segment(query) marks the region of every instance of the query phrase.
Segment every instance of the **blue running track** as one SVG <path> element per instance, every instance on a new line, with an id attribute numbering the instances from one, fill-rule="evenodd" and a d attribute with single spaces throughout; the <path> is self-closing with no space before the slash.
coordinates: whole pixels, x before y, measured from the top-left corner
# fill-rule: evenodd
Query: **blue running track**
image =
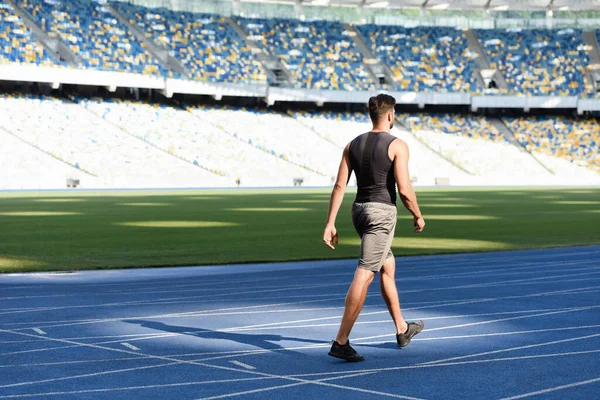
<path id="1" fill-rule="evenodd" d="M 409 320 L 424 319 L 426 329 L 405 349 L 396 349 L 393 325 L 381 297 L 376 277 L 350 340 L 367 359 L 360 363 L 348 363 L 326 356 L 342 316 L 345 293 L 354 273 L 355 260 L 231 266 L 0 275 L 0 399 L 215 399 L 219 398 L 270 399 L 369 399 L 373 398 L 472 399 L 526 398 L 555 399 L 600 399 L 600 246 L 576 248 L 397 258 L 397 279 L 404 315 Z"/>

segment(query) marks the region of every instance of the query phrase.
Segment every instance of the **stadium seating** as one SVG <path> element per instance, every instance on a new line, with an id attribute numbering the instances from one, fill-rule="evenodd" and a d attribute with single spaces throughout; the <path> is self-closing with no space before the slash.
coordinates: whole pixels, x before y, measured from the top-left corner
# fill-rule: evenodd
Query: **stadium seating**
<path id="1" fill-rule="evenodd" d="M 494 180 L 506 179 L 506 184 L 521 182 L 522 179 L 540 176 L 549 176 L 548 172 L 540 166 L 530 154 L 509 143 L 485 118 L 473 116 L 453 116 L 441 114 L 436 115 L 420 114 L 399 114 L 398 118 L 416 137 L 447 159 L 474 175 L 494 178 L 488 183 L 495 183 Z"/>
<path id="2" fill-rule="evenodd" d="M 272 19 L 238 19 L 239 23 L 244 27 L 248 35 L 271 54 L 277 56 L 281 62 L 291 73 L 297 87 L 314 89 L 351 91 L 356 90 L 370 90 L 376 87 L 375 82 L 364 67 L 362 55 L 351 38 L 345 31 L 344 27 L 340 22 L 324 21 L 303 22 L 298 20 Z"/>
<path id="3" fill-rule="evenodd" d="M 477 56 L 469 51 L 466 39 L 461 30 L 443 27 L 425 27 L 409 28 L 394 26 L 363 25 L 356 27 L 376 56 L 389 66 L 397 79 L 402 90 L 412 91 L 475 92 L 483 89 L 476 74 L 474 58 Z"/>
<path id="4" fill-rule="evenodd" d="M 497 142 L 501 142 L 506 140 L 502 134 L 483 116 L 452 114 L 422 114 L 415 118 L 409 118 L 410 114 L 399 114 L 401 120 L 410 122 L 410 126 L 412 130 L 429 130 L 435 132 L 471 138 L 487 140 Z"/>
<path id="5" fill-rule="evenodd" d="M 592 90 L 586 86 L 585 75 L 585 68 L 590 62 L 581 30 L 577 29 L 550 30 L 544 29 L 524 30 L 518 29 L 477 30 L 477 34 L 486 51 L 492 67 L 499 69 L 508 84 L 510 92 L 514 94 L 535 95 L 555 95 L 568 96 L 577 95 Z"/>
<path id="6" fill-rule="evenodd" d="M 220 113 L 216 108 L 206 108 L 196 116 L 182 109 L 131 101 L 110 101 L 94 100 L 90 101 L 80 100 L 83 105 L 93 112 L 142 140 L 177 157 L 225 176 L 231 186 L 235 185 L 235 180 L 239 178 L 243 186 L 292 186 L 294 178 L 303 178 L 306 184 L 319 184 L 319 176 L 272 155 L 259 150 L 210 122 L 215 119 L 207 116 Z M 199 186 L 200 182 L 195 184 L 190 180 L 189 186 Z M 253 126 L 248 123 L 246 128 Z"/>
<path id="7" fill-rule="evenodd" d="M 158 75 L 169 76 L 169 71 L 160 65 L 158 61 L 151 56 L 133 34 L 110 13 L 108 9 L 96 1 L 88 0 L 19 0 L 19 4 L 28 11 L 47 33 L 52 36 L 58 36 L 82 61 L 85 68 L 113 71 L 141 73 L 148 75 Z"/>
<path id="8" fill-rule="evenodd" d="M 15 189 L 44 189 L 61 188 L 66 186 L 66 179 L 80 179 L 82 174 L 79 170 L 56 159 L 44 152 L 7 133 L 0 128 L 0 167 L 0 190 Z M 99 187 L 98 178 L 87 176 L 80 181 L 83 187 Z"/>
<path id="9" fill-rule="evenodd" d="M 44 48 L 42 45 L 37 42 L 28 28 L 16 14 L 12 10 L 12 6 L 5 2 L 0 0 L 0 63 L 20 63 L 50 66 L 58 64 Z"/>
<path id="10" fill-rule="evenodd" d="M 337 174 L 342 148 L 336 146 L 320 137 L 315 132 L 286 115 L 264 109 L 251 109 L 227 107 L 220 108 L 208 107 L 189 108 L 190 112 L 257 148 L 297 165 L 309 171 L 313 171 L 326 178 L 327 184 L 331 183 L 330 179 Z"/>
<path id="11" fill-rule="evenodd" d="M 14 97 L 0 97 L 0 114 L 4 116 L 0 122 L 0 126 L 31 146 L 79 170 L 82 180 L 92 180 L 105 187 L 178 187 L 189 186 L 189 182 L 197 182 L 197 186 L 221 186 L 229 183 L 223 178 L 177 159 L 146 144 L 98 118 L 77 104 L 71 103 L 48 97 L 20 96 Z"/>
<path id="12" fill-rule="evenodd" d="M 536 117 L 522 118 L 507 117 L 503 119 L 513 131 L 517 139 L 530 151 L 563 159 L 580 166 L 600 172 L 600 123 L 595 119 L 537 116 Z M 562 168 L 557 165 L 551 169 Z"/>
<path id="13" fill-rule="evenodd" d="M 251 50 L 239 35 L 225 22 L 224 18 L 214 15 L 172 11 L 165 8 L 146 8 L 113 1 L 112 5 L 127 17 L 131 23 L 138 26 L 145 32 L 147 37 L 153 39 L 157 45 L 170 51 L 190 72 L 193 79 L 202 81 L 223 82 L 266 82 L 266 76 L 261 64 L 254 57 Z"/>
<path id="14" fill-rule="evenodd" d="M 342 148 L 358 135 L 369 131 L 373 127 L 366 112 L 317 112 L 297 111 L 291 113 L 298 121 L 312 129 L 325 139 L 334 143 Z M 409 165 L 410 176 L 420 185 L 433 185 L 436 178 L 449 178 L 455 185 L 465 181 L 468 174 L 458 168 L 425 146 L 411 134 L 400 126 L 396 126 L 391 133 L 405 141 L 409 146 L 411 154 Z"/>

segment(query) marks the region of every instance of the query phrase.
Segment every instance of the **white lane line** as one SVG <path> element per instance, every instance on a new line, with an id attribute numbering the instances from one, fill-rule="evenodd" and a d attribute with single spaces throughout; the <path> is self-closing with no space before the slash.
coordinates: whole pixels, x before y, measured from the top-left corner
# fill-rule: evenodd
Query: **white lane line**
<path id="1" fill-rule="evenodd" d="M 246 364 L 242 362 L 235 360 L 228 361 L 233 364 L 250 370 L 255 370 L 256 368 L 248 364 Z"/>
<path id="2" fill-rule="evenodd" d="M 452 263 L 437 263 L 436 267 L 428 268 L 421 267 L 403 268 L 404 272 L 415 271 L 438 271 L 446 269 L 450 269 L 453 271 L 460 269 L 477 268 L 474 273 L 493 273 L 493 269 L 487 268 L 481 269 L 480 263 L 490 261 L 488 260 L 475 259 L 473 260 L 457 260 Z M 532 268 L 536 266 L 541 269 L 545 269 L 549 266 L 578 265 L 597 262 L 593 260 L 557 261 L 552 259 L 544 262 L 518 263 L 525 268 Z M 8 300 L 28 298 L 66 297 L 73 296 L 98 295 L 98 292 L 80 292 L 82 293 L 64 294 L 53 294 L 26 296 L 16 296 L 0 298 L 0 300 Z M 128 295 L 146 293 L 150 294 L 189 291 L 187 290 L 164 290 L 160 291 L 152 290 L 152 287 L 143 288 L 146 292 L 141 291 L 119 290 L 114 292 L 105 292 L 99 295 L 108 295 L 113 296 L 117 293 Z M 226 283 L 234 283 L 230 280 L 205 282 L 200 284 L 172 285 L 168 287 L 180 287 L 202 285 L 197 287 L 202 288 L 208 285 L 216 285 Z M 255 278 L 244 280 L 240 280 L 239 283 L 248 282 L 270 280 L 281 280 L 285 277 Z M 461 264 L 458 266 L 443 268 L 444 265 L 452 265 L 454 264 Z M 160 289 L 164 289 L 167 283 L 155 287 Z M 465 268 L 457 268 L 471 263 L 476 264 L 472 266 L 468 265 Z M 347 273 L 336 273 L 330 276 L 345 275 Z M 519 261 L 528 257 L 520 257 L 513 260 Z M 308 278 L 311 276 L 301 275 L 300 278 Z M 507 259 L 497 259 L 500 261 L 510 261 Z M 346 263 L 338 266 L 341 267 L 346 267 Z M 419 279 L 419 277 L 412 277 L 409 279 Z M 110 284 L 97 284 L 105 286 Z M 211 290 L 222 290 L 216 288 Z"/>
<path id="3" fill-rule="evenodd" d="M 128 343 L 124 342 L 123 343 L 119 343 L 122 345 L 132 350 L 136 351 L 140 351 L 141 350 L 137 347 Z"/>
<path id="4" fill-rule="evenodd" d="M 559 311 L 547 312 L 529 315 L 497 319 L 476 322 L 470 323 L 439 327 L 427 329 L 428 332 L 436 331 L 441 330 L 454 329 L 472 326 L 482 325 L 500 322 L 537 317 L 560 314 L 569 313 L 580 311 L 585 311 L 600 308 L 600 306 L 589 306 L 585 307 L 567 308 Z M 394 336 L 389 334 L 380 335 L 372 336 L 360 339 L 353 339 L 353 342 L 356 342 L 360 340 L 374 339 Z"/>
<path id="5" fill-rule="evenodd" d="M 523 394 L 515 396 L 504 398 L 500 400 L 514 400 L 548 393 L 566 389 L 585 385 L 593 383 L 600 382 L 600 378 L 588 379 L 590 380 L 581 381 L 569 384 L 558 386 L 537 391 Z"/>
<path id="6" fill-rule="evenodd" d="M 389 367 L 359 370 L 350 371 L 353 373 L 366 373 L 368 372 L 375 373 L 397 371 L 408 369 L 417 369 L 443 367 L 458 366 L 474 364 L 492 363 L 513 361 L 530 360 L 545 358 L 554 358 L 581 355 L 595 354 L 600 353 L 600 350 L 589 350 L 587 351 L 583 351 L 556 353 L 544 354 L 527 356 L 507 357 L 478 360 L 463 361 L 435 364 L 427 364 L 411 365 L 395 367 Z M 290 375 L 290 377 L 300 377 L 307 378 L 317 376 L 334 376 L 332 375 L 342 376 L 349 372 L 345 371 L 338 371 L 334 372 L 325 372 Z"/>
<path id="7" fill-rule="evenodd" d="M 48 396 L 60 396 L 91 393 L 134 390 L 149 389 L 187 386 L 229 383 L 244 381 L 253 381 L 275 379 L 270 377 L 254 377 L 250 378 L 228 379 L 222 380 L 200 381 L 165 384 L 148 385 L 110 388 L 104 388 L 81 390 L 57 392 L 33 393 L 9 395 L 0 396 L 0 399 L 17 398 Z"/>
<path id="8" fill-rule="evenodd" d="M 46 335 L 47 333 L 42 330 L 43 329 L 35 328 L 31 328 L 32 330 L 41 335 Z"/>
<path id="9" fill-rule="evenodd" d="M 413 341 L 430 341 L 445 340 L 468 339 L 485 337 L 504 336 L 526 334 L 547 332 L 558 331 L 554 328 L 548 329 L 488 333 L 486 334 L 460 335 L 426 338 L 414 338 Z M 84 360 L 78 360 L 40 363 L 14 364 L 0 365 L 0 368 L 17 368 L 41 366 L 94 363 L 123 361 L 144 359 L 144 357 L 127 357 L 123 358 L 100 359 Z M 221 352 L 188 353 L 178 354 L 168 354 L 169 357 L 188 357 L 207 356 L 219 354 L 232 354 L 231 350 Z M 329 344 L 316 345 L 297 347 L 289 347 L 278 349 L 273 349 L 272 351 L 298 350 L 303 349 L 311 349 L 329 346 Z M 562 327 L 560 331 L 569 330 L 593 329 L 600 328 L 600 325 L 589 325 L 587 326 L 580 326 Z M 375 341 L 361 342 L 360 345 L 372 345 L 386 343 L 390 342 L 389 341 Z M 262 354 L 266 352 L 265 350 L 247 350 L 241 352 L 256 354 Z M 231 356 L 236 356 L 243 353 L 236 353 Z"/>
<path id="10" fill-rule="evenodd" d="M 475 299 L 467 301 L 459 302 L 436 304 L 430 306 L 426 306 L 410 308 L 405 309 L 405 311 L 430 308 L 435 307 L 457 305 L 509 299 L 533 297 L 553 295 L 572 294 L 588 288 L 578 288 L 558 291 L 544 292 L 520 296 L 510 296 L 497 298 L 479 299 Z M 80 347 L 80 345 L 71 345 L 69 346 L 63 346 L 41 349 L 27 350 L 0 354 L 1 355 L 8 355 L 39 352 L 55 350 Z M 327 317 L 304 320 L 286 321 L 282 322 L 258 325 L 258 327 L 263 326 L 269 326 L 302 322 L 309 322 L 319 320 L 338 319 L 342 316 L 336 316 L 332 317 Z M 367 340 L 385 337 L 392 337 L 388 334 L 375 336 L 355 339 L 353 340 Z M 232 331 L 242 328 L 257 327 L 257 325 L 251 326 L 222 329 L 223 332 Z M 167 337 L 177 335 L 173 333 L 165 333 L 163 334 L 156 334 L 156 337 L 164 336 Z M 367 315 L 387 313 L 387 309 L 386 311 L 382 311 L 367 313 L 363 313 L 363 315 Z M 8 332 L 15 332 L 20 330 L 18 329 Z M 60 327 L 64 325 L 56 325 Z M 567 309 L 572 311 L 572 308 Z"/>
<path id="11" fill-rule="evenodd" d="M 361 389 L 362 388 L 344 386 L 336 384 L 326 383 L 324 382 L 335 379 L 331 377 L 329 378 L 324 378 L 316 380 L 310 380 L 290 384 L 274 386 L 265 388 L 250 390 L 202 398 L 197 400 L 213 400 L 232 397 L 242 396 L 250 394 L 258 393 L 292 387 L 296 386 L 312 384 L 336 388 L 381 396 L 411 400 L 422 400 L 422 399 L 373 390 Z M 336 379 L 343 379 L 366 375 L 371 373 L 354 373 L 347 375 L 334 377 Z"/>
<path id="12" fill-rule="evenodd" d="M 216 365 L 193 361 L 176 359 L 170 357 L 160 356 L 144 353 L 136 353 L 131 351 L 83 343 L 54 338 L 47 338 L 48 341 L 53 341 L 72 344 L 97 349 L 128 354 L 139 354 L 144 356 L 148 359 L 154 359 L 166 361 L 171 361 L 167 364 L 138 368 L 137 369 L 157 367 L 162 366 L 184 364 L 201 366 L 214 369 L 245 373 L 257 376 L 272 377 L 290 381 L 301 382 L 308 384 L 316 384 L 348 390 L 366 392 L 365 390 L 345 386 L 307 380 L 281 375 L 271 374 L 243 369 L 239 369 L 218 365 Z M 32 337 L 36 336 L 27 333 L 1 329 L 0 332 L 10 333 L 23 336 Z M 43 381 L 50 381 L 72 379 L 74 377 L 65 377 L 61 378 L 47 379 Z M 115 371 L 106 371 L 94 374 L 90 374 L 93 376 L 109 373 L 115 373 Z M 15 385 L 22 386 L 32 383 L 22 382 Z M 379 393 L 383 395 L 400 396 L 388 394 L 381 392 Z M 364 374 L 362 373 L 351 376 L 359 376 Z M 402 396 L 401 398 L 412 399 L 412 398 Z M 6 387 L 6 385 L 0 387 Z M 327 380 L 328 378 L 322 379 Z"/>
<path id="13" fill-rule="evenodd" d="M 600 334 L 593 334 L 584 336 L 564 339 L 540 343 L 529 345 L 520 346 L 497 350 L 484 352 L 474 353 L 461 356 L 447 358 L 423 363 L 417 365 L 429 365 L 438 363 L 442 363 L 452 361 L 461 360 L 467 358 L 477 357 L 486 355 L 502 353 L 511 351 L 528 349 L 533 348 L 570 342 L 600 337 Z"/>

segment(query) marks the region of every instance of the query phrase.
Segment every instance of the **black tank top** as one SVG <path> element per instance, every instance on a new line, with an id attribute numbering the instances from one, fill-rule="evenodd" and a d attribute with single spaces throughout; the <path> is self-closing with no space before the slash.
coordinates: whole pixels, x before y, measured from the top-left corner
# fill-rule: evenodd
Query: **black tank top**
<path id="1" fill-rule="evenodd" d="M 394 174 L 393 162 L 389 158 L 388 151 L 390 145 L 397 137 L 385 132 L 368 132 L 357 137 L 350 143 L 349 152 L 352 170 L 355 172 L 357 180 L 358 190 L 355 202 L 361 203 L 370 202 L 375 202 L 396 205 L 395 177 Z"/>

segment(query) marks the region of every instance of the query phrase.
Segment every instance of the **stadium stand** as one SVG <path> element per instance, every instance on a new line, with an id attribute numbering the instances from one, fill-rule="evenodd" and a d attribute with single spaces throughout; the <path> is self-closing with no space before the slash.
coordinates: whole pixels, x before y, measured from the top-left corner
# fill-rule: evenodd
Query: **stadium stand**
<path id="1" fill-rule="evenodd" d="M 82 176 L 81 171 L 45 153 L 9 134 L 0 127 L 0 141 L 1 145 L 0 158 L 0 190 L 13 189 L 48 189 L 65 187 L 67 178 L 78 179 Z M 82 181 L 85 187 L 100 187 L 98 179 L 87 175 Z"/>
<path id="2" fill-rule="evenodd" d="M 507 179 L 507 184 L 514 183 L 521 183 L 519 179 L 529 179 L 533 176 L 549 176 L 549 172 L 542 167 L 529 153 L 509 143 L 493 125 L 483 117 L 479 116 L 436 114 L 400 114 L 397 118 L 423 142 L 448 159 L 475 175 L 489 177 L 496 180 Z"/>
<path id="3" fill-rule="evenodd" d="M 51 36 L 59 37 L 62 41 L 70 47 L 71 51 L 80 57 L 85 68 L 113 71 L 138 73 L 148 75 L 156 75 L 169 76 L 169 71 L 165 68 L 146 51 L 143 46 L 131 32 L 113 16 L 107 8 L 95 1 L 89 0 L 19 0 L 19 4 L 30 13 L 40 26 Z"/>
<path id="4" fill-rule="evenodd" d="M 244 27 L 250 38 L 258 43 L 271 54 L 276 55 L 281 62 L 290 72 L 297 87 L 313 89 L 354 91 L 355 90 L 370 90 L 376 87 L 375 82 L 364 66 L 362 55 L 340 22 L 320 21 L 305 22 L 297 20 L 275 19 L 238 19 L 240 25 Z"/>
<path id="5" fill-rule="evenodd" d="M 102 187 L 183 187 L 194 181 L 203 186 L 222 186 L 228 183 L 225 179 L 163 153 L 96 117 L 77 104 L 48 97 L 26 96 L 2 96 L 0 100 L 0 112 L 3 116 L 0 126 L 31 146 L 79 170 L 82 180 L 89 180 L 91 175 L 99 178 L 91 180 Z"/>
<path id="6" fill-rule="evenodd" d="M 174 156 L 211 170 L 225 177 L 232 187 L 238 177 L 244 186 L 292 186 L 295 178 L 303 179 L 308 184 L 324 184 L 319 176 L 272 155 L 261 151 L 215 125 L 203 118 L 210 114 L 219 113 L 218 109 L 207 108 L 200 114 L 200 118 L 182 109 L 163 105 L 156 105 L 132 101 L 104 101 L 99 99 L 87 100 L 80 99 L 80 103 L 96 114 L 113 124 L 117 125 L 138 138 Z M 190 180 L 188 185 L 197 186 L 201 183 Z"/>
<path id="7" fill-rule="evenodd" d="M 592 91 L 592 87 L 586 87 L 585 70 L 590 60 L 583 37 L 582 31 L 578 29 L 562 29 L 558 30 L 542 29 L 493 29 L 489 30 L 478 30 L 477 34 L 485 50 L 493 68 L 498 68 L 503 75 L 509 87 L 509 92 L 513 94 L 532 95 L 552 95 L 571 96 Z"/>
<path id="8" fill-rule="evenodd" d="M 426 27 L 408 28 L 397 26 L 364 25 L 356 27 L 376 56 L 389 66 L 395 75 L 402 90 L 413 91 L 472 92 L 478 91 L 483 89 L 477 78 L 474 60 L 477 55 L 469 51 L 466 39 L 461 30 L 443 27 Z"/>
<path id="9" fill-rule="evenodd" d="M 317 135 L 314 131 L 299 123 L 289 116 L 264 109 L 254 109 L 227 107 L 218 108 L 210 107 L 191 107 L 187 109 L 201 119 L 211 123 L 240 139 L 251 144 L 257 148 L 302 167 L 309 171 L 313 171 L 326 178 L 326 184 L 332 183 L 329 180 L 337 174 L 341 149 Z"/>
<path id="10" fill-rule="evenodd" d="M 508 127 L 513 130 L 516 138 L 530 151 L 566 160 L 573 164 L 600 172 L 600 123 L 595 119 L 540 116 L 524 118 L 505 117 L 504 120 Z M 550 167 L 559 171 L 569 167 L 562 163 L 555 163 Z M 568 173 L 572 168 L 563 172 Z"/>
<path id="11" fill-rule="evenodd" d="M 12 10 L 12 5 L 0 0 L 0 63 L 16 63 L 33 64 L 45 66 L 53 66 L 58 64 L 44 48 L 43 46 L 36 41 L 31 32 L 18 16 Z"/>
<path id="12" fill-rule="evenodd" d="M 359 134 L 369 131 L 372 126 L 368 116 L 364 113 L 356 112 L 318 112 L 298 111 L 291 113 L 298 121 L 312 129 L 325 139 L 336 144 L 341 149 Z M 449 178 L 452 183 L 464 182 L 469 175 L 422 144 L 411 134 L 400 126 L 396 126 L 391 133 L 405 141 L 409 146 L 411 154 L 409 165 L 411 176 L 416 183 L 424 185 L 435 185 L 435 178 Z M 333 157 L 341 158 L 341 150 Z"/>
<path id="13" fill-rule="evenodd" d="M 139 27 L 145 32 L 147 37 L 154 40 L 157 45 L 172 52 L 191 73 L 193 79 L 202 81 L 221 82 L 258 82 L 265 83 L 267 78 L 260 62 L 255 59 L 249 47 L 237 33 L 225 21 L 223 17 L 207 14 L 198 14 L 187 12 L 178 12 L 163 8 L 147 8 L 119 2 L 110 3 L 128 18 L 131 23 Z"/>

